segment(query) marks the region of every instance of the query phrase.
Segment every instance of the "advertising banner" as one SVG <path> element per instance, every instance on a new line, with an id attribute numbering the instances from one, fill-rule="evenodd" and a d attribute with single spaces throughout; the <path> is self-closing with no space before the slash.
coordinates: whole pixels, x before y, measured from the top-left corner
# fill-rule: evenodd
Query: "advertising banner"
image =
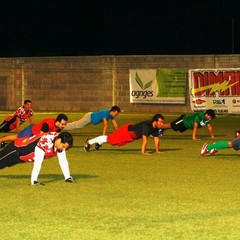
<path id="1" fill-rule="evenodd" d="M 150 103 L 173 104 L 185 104 L 186 100 L 186 70 L 184 69 L 131 69 L 130 72 L 130 103 Z"/>
<path id="2" fill-rule="evenodd" d="M 240 69 L 236 68 L 232 69 L 189 69 L 189 83 L 190 103 L 192 111 L 197 111 L 201 110 L 212 109 L 219 113 L 225 114 L 226 113 L 236 114 L 240 114 Z"/>

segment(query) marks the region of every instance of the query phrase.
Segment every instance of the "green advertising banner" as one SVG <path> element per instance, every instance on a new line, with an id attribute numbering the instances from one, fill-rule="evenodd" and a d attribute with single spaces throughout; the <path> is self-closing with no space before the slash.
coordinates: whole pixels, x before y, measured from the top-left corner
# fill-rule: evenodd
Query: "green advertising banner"
<path id="1" fill-rule="evenodd" d="M 186 100 L 186 81 L 187 83 L 186 74 L 186 70 L 184 69 L 131 69 L 130 72 L 130 103 L 151 103 L 174 104 L 185 104 Z"/>

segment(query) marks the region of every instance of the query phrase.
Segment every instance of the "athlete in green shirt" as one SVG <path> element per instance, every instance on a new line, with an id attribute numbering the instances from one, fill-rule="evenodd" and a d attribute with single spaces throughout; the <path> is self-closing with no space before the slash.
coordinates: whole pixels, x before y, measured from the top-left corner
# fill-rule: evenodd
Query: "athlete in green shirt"
<path id="1" fill-rule="evenodd" d="M 208 130 L 210 134 L 211 138 L 214 138 L 213 130 L 211 125 L 210 124 L 211 120 L 215 118 L 215 114 L 214 110 L 210 109 L 209 109 L 204 112 L 199 112 L 191 114 L 184 114 L 179 117 L 170 124 L 172 129 L 175 131 L 185 132 L 187 129 L 193 129 L 192 134 L 192 138 L 193 140 L 197 140 L 196 136 L 197 132 L 197 129 L 202 127 L 207 126 Z"/>

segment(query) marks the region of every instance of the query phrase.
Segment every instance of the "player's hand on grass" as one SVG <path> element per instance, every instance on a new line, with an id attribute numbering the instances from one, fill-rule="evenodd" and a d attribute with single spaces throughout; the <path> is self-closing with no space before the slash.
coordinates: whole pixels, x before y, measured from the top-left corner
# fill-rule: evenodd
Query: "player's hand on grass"
<path id="1" fill-rule="evenodd" d="M 201 140 L 198 138 L 193 138 L 193 140 Z"/>
<path id="2" fill-rule="evenodd" d="M 145 152 L 143 153 L 141 154 L 143 155 L 151 155 L 151 153 Z"/>
<path id="3" fill-rule="evenodd" d="M 160 151 L 156 151 L 157 154 L 162 154 L 166 152 Z"/>

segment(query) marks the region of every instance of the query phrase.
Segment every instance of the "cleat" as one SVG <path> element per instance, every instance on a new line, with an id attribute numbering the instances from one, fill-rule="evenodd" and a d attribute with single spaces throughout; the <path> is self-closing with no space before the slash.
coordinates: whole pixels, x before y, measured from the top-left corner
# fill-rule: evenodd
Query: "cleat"
<path id="1" fill-rule="evenodd" d="M 35 182 L 31 185 L 38 186 L 44 186 L 45 184 L 37 181 L 33 181 Z"/>
<path id="2" fill-rule="evenodd" d="M 208 144 L 206 142 L 202 147 L 201 152 L 201 156 L 204 157 L 209 151 L 207 149 Z"/>
<path id="3" fill-rule="evenodd" d="M 3 148 L 8 144 L 6 143 L 8 142 L 4 141 L 2 142 L 1 143 L 1 148 Z"/>
<path id="4" fill-rule="evenodd" d="M 218 151 L 214 148 L 210 150 L 210 152 L 211 156 L 215 156 L 217 152 Z"/>
<path id="5" fill-rule="evenodd" d="M 89 152 L 90 150 L 91 145 L 88 143 L 88 139 L 87 139 L 84 146 L 84 150 L 85 152 Z"/>
<path id="6" fill-rule="evenodd" d="M 95 145 L 95 149 L 97 152 L 100 148 L 101 147 L 103 146 L 98 143 L 95 144 Z"/>
<path id="7" fill-rule="evenodd" d="M 65 182 L 74 183 L 76 183 L 76 181 L 71 177 L 70 177 L 66 179 Z"/>

